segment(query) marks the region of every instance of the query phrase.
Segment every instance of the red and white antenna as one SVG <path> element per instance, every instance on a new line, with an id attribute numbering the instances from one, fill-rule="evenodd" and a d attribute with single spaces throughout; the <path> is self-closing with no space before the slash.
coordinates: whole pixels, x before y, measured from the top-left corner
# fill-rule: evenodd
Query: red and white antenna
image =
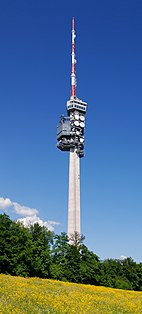
<path id="1" fill-rule="evenodd" d="M 75 37 L 76 37 L 75 33 L 74 24 L 74 16 L 72 19 L 72 63 L 71 78 L 71 98 L 75 98 L 76 96 L 76 79 L 75 66 L 76 62 L 75 55 Z"/>

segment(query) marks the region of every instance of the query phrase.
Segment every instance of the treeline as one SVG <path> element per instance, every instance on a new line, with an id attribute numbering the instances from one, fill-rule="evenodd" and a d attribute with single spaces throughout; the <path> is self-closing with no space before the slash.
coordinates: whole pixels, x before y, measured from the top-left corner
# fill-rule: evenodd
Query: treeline
<path id="1" fill-rule="evenodd" d="M 21 224 L 13 221 L 5 214 L 0 215 L 0 273 L 8 274 L 27 277 L 37 277 L 55 279 L 59 280 L 86 284 L 106 286 L 109 287 L 142 291 L 142 263 L 137 264 L 130 258 L 123 260 L 108 259 L 103 261 L 100 260 L 98 256 L 87 248 L 83 243 L 84 237 L 76 233 L 71 237 L 71 243 L 69 245 L 67 233 L 62 233 L 58 235 L 37 224 L 26 228 Z"/>

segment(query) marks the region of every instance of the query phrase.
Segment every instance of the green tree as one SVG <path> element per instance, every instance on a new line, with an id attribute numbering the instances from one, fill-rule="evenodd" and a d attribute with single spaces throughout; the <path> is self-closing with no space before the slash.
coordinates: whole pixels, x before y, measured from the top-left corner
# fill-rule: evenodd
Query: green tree
<path id="1" fill-rule="evenodd" d="M 135 263 L 131 257 L 127 257 L 129 258 L 123 260 L 122 263 L 122 267 L 121 269 L 123 277 L 127 278 L 127 279 L 131 284 L 133 290 L 137 290 L 139 285 L 139 279 L 137 271 L 137 267 L 136 262 Z"/>
<path id="2" fill-rule="evenodd" d="M 119 277 L 116 277 L 115 281 L 114 288 L 126 290 L 132 290 L 132 283 L 126 278 L 121 276 L 117 276 Z"/>
<path id="3" fill-rule="evenodd" d="M 83 242 L 85 238 L 84 236 L 79 234 L 78 232 L 74 232 L 69 238 L 69 243 L 67 252 L 66 257 L 66 262 L 64 270 L 65 278 L 69 281 L 74 282 L 78 282 L 76 283 L 82 282 L 81 269 L 81 251 L 83 243 Z"/>
<path id="4" fill-rule="evenodd" d="M 29 276 L 30 274 L 30 267 L 29 267 L 31 259 L 32 253 L 31 249 L 32 243 L 28 228 L 25 228 L 22 224 L 15 222 L 12 223 L 11 232 L 11 259 L 10 263 L 12 271 L 11 269 L 11 271 L 12 275 Z"/>
<path id="5" fill-rule="evenodd" d="M 98 256 L 91 251 L 89 251 L 87 247 L 84 245 L 82 245 L 81 252 L 81 274 L 82 282 L 86 284 L 88 284 L 99 285 L 100 279 L 100 261 Z"/>
<path id="6" fill-rule="evenodd" d="M 140 263 L 136 265 L 138 280 L 138 282 L 137 289 L 135 290 L 142 291 L 142 263 Z"/>
<path id="7" fill-rule="evenodd" d="M 49 278 L 50 276 L 51 253 L 51 252 L 50 248 L 53 243 L 53 233 L 45 228 L 46 227 L 42 227 L 37 223 L 33 225 L 31 225 L 29 230 L 32 241 L 31 250 L 32 250 L 30 268 L 30 276 L 36 276 L 44 278 Z"/>
<path id="8" fill-rule="evenodd" d="M 12 269 L 11 266 L 12 243 L 11 240 L 11 228 L 13 223 L 10 219 L 6 214 L 1 214 L 0 217 L 0 272 L 3 273 L 7 273 L 11 274 Z"/>
<path id="9" fill-rule="evenodd" d="M 29 271 L 28 266 L 30 260 L 29 251 L 30 253 L 31 242 L 30 242 L 28 230 L 21 225 L 21 224 L 11 220 L 10 219 L 6 214 L 2 214 L 4 215 L 0 215 L 0 253 L 1 251 L 0 258 L 0 272 L 3 273 L 8 273 L 14 275 L 18 275 L 27 276 L 29 275 Z"/>
<path id="10" fill-rule="evenodd" d="M 111 287 L 115 287 L 115 285 L 116 277 L 119 276 L 121 268 L 121 265 L 119 260 L 111 259 L 107 259 L 102 262 L 101 261 L 101 266 L 100 268 L 101 272 L 100 281 L 100 285 L 105 286 Z"/>
<path id="11" fill-rule="evenodd" d="M 64 269 L 64 275 L 67 280 L 68 281 L 73 282 L 77 282 L 77 283 L 81 282 L 81 259 L 80 250 L 79 252 L 78 247 L 72 244 L 71 246 L 71 243 L 68 247 L 66 258 L 66 263 Z"/>
<path id="12" fill-rule="evenodd" d="M 65 272 L 65 269 L 67 261 L 67 254 L 69 246 L 68 239 L 68 237 L 66 233 L 62 232 L 61 235 L 55 235 L 54 239 L 54 243 L 52 247 L 52 262 L 50 266 L 50 270 L 51 278 L 59 280 L 66 280 L 64 272 Z"/>

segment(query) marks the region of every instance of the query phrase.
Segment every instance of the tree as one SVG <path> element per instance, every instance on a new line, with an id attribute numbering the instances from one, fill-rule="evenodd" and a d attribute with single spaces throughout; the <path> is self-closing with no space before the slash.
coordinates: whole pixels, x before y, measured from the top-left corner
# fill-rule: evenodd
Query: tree
<path id="1" fill-rule="evenodd" d="M 4 215 L 0 215 L 0 253 L 1 251 L 0 260 L 0 272 L 3 273 L 8 273 L 13 275 L 17 275 L 28 276 L 29 274 L 28 263 L 30 259 L 29 253 L 30 249 L 31 243 L 30 244 L 29 234 L 26 228 L 22 227 L 24 226 L 14 221 L 10 220 L 10 219 L 5 213 Z"/>
<path id="2" fill-rule="evenodd" d="M 1 214 L 0 217 L 0 253 L 1 251 L 0 258 L 0 272 L 3 273 L 11 273 L 11 262 L 10 264 L 11 258 L 12 243 L 11 240 L 11 227 L 13 223 L 10 219 L 6 214 Z"/>
<path id="3" fill-rule="evenodd" d="M 73 245 L 69 245 L 68 248 L 66 258 L 66 263 L 64 269 L 64 275 L 67 280 L 68 281 L 73 282 L 77 282 L 77 283 L 81 282 L 81 258 L 80 251 L 79 251 L 77 246 Z"/>
<path id="4" fill-rule="evenodd" d="M 28 228 L 25 228 L 22 224 L 15 222 L 13 222 L 11 228 L 11 261 L 10 263 L 11 267 L 11 271 L 12 275 L 29 276 L 30 274 L 30 264 L 32 253 L 31 248 L 32 244 L 32 240 L 29 234 L 29 232 Z"/>
<path id="5" fill-rule="evenodd" d="M 116 277 L 119 276 L 121 267 L 120 261 L 118 260 L 111 259 L 107 259 L 102 262 L 101 263 L 101 272 L 100 281 L 100 285 L 105 286 L 111 287 L 115 287 L 115 285 Z"/>
<path id="6" fill-rule="evenodd" d="M 132 283 L 126 278 L 122 276 L 117 276 L 119 277 L 116 277 L 115 281 L 114 288 L 126 290 L 132 290 Z"/>
<path id="7" fill-rule="evenodd" d="M 82 245 L 84 240 L 85 240 L 85 236 L 84 235 L 80 235 L 76 230 L 74 233 L 70 235 L 69 239 L 69 243 L 75 246 L 76 246 L 76 247 L 79 251 Z"/>
<path id="8" fill-rule="evenodd" d="M 133 290 L 137 290 L 139 285 L 139 279 L 137 271 L 137 267 L 136 262 L 135 263 L 131 257 L 129 257 L 125 259 L 122 262 L 122 274 L 131 284 Z"/>
<path id="9" fill-rule="evenodd" d="M 140 263 L 136 265 L 137 274 L 138 278 L 138 282 L 137 289 L 135 290 L 142 291 L 142 263 Z"/>
<path id="10" fill-rule="evenodd" d="M 31 225 L 29 230 L 32 241 L 31 249 L 32 253 L 30 265 L 30 276 L 36 276 L 44 278 L 49 278 L 50 276 L 51 253 L 50 248 L 51 244 L 53 244 L 53 233 L 45 228 L 46 227 L 42 227 L 37 223 L 33 225 Z"/>
<path id="11" fill-rule="evenodd" d="M 91 251 L 89 251 L 87 247 L 84 245 L 82 245 L 81 252 L 81 278 L 83 283 L 88 284 L 99 285 L 100 279 L 100 261 L 98 256 Z"/>
<path id="12" fill-rule="evenodd" d="M 84 238 L 84 236 L 80 236 L 76 231 L 69 239 L 66 233 L 61 233 L 61 235 L 56 235 L 55 238 L 55 242 L 52 249 L 52 263 L 50 268 L 51 276 L 52 278 L 66 281 L 79 282 L 81 281 L 81 256 L 80 252 L 82 243 Z"/>
<path id="13" fill-rule="evenodd" d="M 76 283 L 82 282 L 81 269 L 81 250 L 85 237 L 77 232 L 74 232 L 69 238 L 69 243 L 66 256 L 66 261 L 64 275 L 65 273 L 65 278 L 69 281 L 74 282 L 78 282 Z"/>
<path id="14" fill-rule="evenodd" d="M 50 270 L 51 278 L 59 280 L 66 280 L 64 272 L 65 272 L 66 263 L 67 261 L 66 259 L 69 245 L 68 241 L 68 237 L 66 233 L 62 231 L 61 235 L 55 235 L 54 239 L 54 243 L 52 247 L 52 262 L 50 266 Z"/>

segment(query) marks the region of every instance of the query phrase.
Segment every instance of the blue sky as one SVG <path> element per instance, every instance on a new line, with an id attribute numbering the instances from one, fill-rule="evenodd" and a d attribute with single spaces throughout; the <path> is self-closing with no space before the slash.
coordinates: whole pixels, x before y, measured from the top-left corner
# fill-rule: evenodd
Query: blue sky
<path id="1" fill-rule="evenodd" d="M 142 261 L 141 245 L 142 231 L 141 225 L 142 217 L 142 50 L 142 2 L 137 0 L 102 1 L 89 1 L 13 0 L 5 0 L 0 3 L 0 139 L 1 146 L 0 159 L 0 181 L 1 213 L 5 212 L 13 219 L 23 218 L 32 213 L 53 226 L 56 233 L 67 230 L 68 155 L 59 151 L 56 147 L 56 128 L 60 115 L 66 113 L 66 102 L 70 96 L 71 46 L 71 17 L 75 16 L 77 71 L 77 96 L 88 103 L 88 108 L 86 122 L 85 157 L 81 161 L 81 210 L 82 232 L 86 236 L 85 244 L 103 259 L 108 257 L 117 258 L 123 255 L 133 257 L 137 262 Z M 59 226 L 53 223 L 60 222 Z"/>

